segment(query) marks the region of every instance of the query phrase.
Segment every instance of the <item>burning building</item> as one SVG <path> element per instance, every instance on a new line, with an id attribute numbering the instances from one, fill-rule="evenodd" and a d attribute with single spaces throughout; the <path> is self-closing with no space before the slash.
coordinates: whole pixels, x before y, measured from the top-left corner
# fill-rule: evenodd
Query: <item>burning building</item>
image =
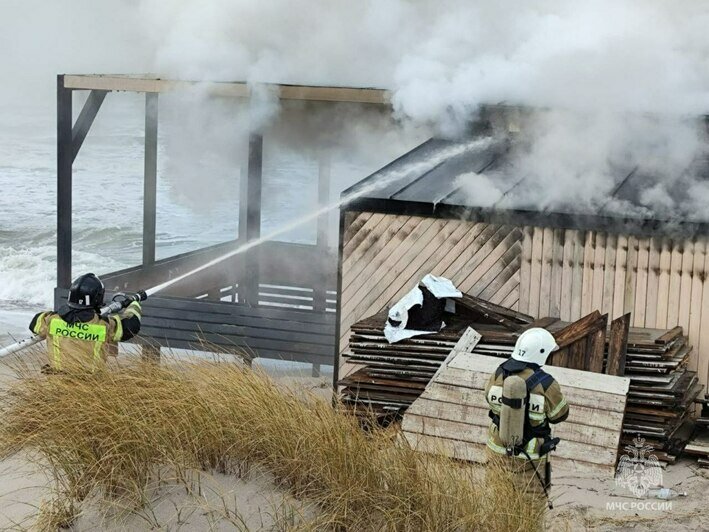
<path id="1" fill-rule="evenodd" d="M 339 353 L 347 352 L 351 325 L 388 308 L 428 272 L 449 278 L 461 291 L 535 317 L 552 316 L 571 323 L 597 309 L 613 319 L 632 312 L 632 326 L 661 330 L 681 326 L 695 350 L 686 364 L 706 386 L 709 363 L 709 288 L 705 283 L 709 266 L 707 248 L 709 229 L 705 210 L 685 210 L 689 180 L 704 179 L 709 167 L 705 158 L 695 158 L 690 168 L 675 168 L 672 175 L 658 175 L 652 169 L 619 160 L 610 167 L 615 176 L 612 192 L 600 203 L 584 205 L 562 198 L 544 208 L 532 196 L 524 167 L 520 167 L 518 154 L 527 148 L 524 132 L 530 126 L 521 110 L 497 107 L 486 109 L 469 138 L 461 141 L 430 139 L 343 193 L 353 198 L 341 210 L 338 330 Z M 642 192 L 662 179 L 674 184 L 667 193 L 673 207 L 661 213 L 651 212 L 642 201 Z M 340 378 L 349 372 L 348 363 L 338 360 Z M 494 184 L 496 191 L 492 196 L 483 183 Z M 470 188 L 465 180 L 472 177 L 478 185 Z"/>

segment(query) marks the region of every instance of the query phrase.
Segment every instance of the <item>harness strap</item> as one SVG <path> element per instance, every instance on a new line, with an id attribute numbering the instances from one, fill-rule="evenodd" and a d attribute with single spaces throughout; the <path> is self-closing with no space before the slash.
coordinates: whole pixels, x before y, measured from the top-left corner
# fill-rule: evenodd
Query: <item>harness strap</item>
<path id="1" fill-rule="evenodd" d="M 538 385 L 542 385 L 542 386 L 545 391 L 550 387 L 553 382 L 553 377 L 552 377 L 541 369 L 537 369 L 537 370 L 525 380 L 526 384 L 528 393 L 530 393 L 532 389 Z"/>
<path id="2" fill-rule="evenodd" d="M 501 399 L 502 404 L 509 406 L 515 409 L 519 409 L 525 406 L 527 402 L 527 399 L 509 398 L 503 395 Z"/>
<path id="3" fill-rule="evenodd" d="M 522 444 L 524 446 L 528 444 L 533 438 L 541 438 L 546 442 L 551 439 L 551 429 L 547 420 L 538 426 L 533 426 L 530 422 L 528 410 L 531 392 L 536 386 L 541 385 L 545 391 L 550 387 L 555 379 L 538 367 L 525 381 L 527 390 L 527 394 L 524 400 L 506 398 L 503 394 L 502 403 L 513 408 L 518 408 L 525 407 L 524 436 Z M 513 373 L 506 372 L 502 364 L 496 369 L 496 376 L 503 375 L 503 380 Z M 499 430 L 500 418 L 498 414 L 494 414 L 490 409 L 489 416 L 493 423 Z"/>

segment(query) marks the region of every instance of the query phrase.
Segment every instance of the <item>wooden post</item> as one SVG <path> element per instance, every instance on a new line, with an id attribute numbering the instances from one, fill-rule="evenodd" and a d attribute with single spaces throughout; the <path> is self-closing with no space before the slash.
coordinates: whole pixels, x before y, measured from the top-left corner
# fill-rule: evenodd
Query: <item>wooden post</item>
<path id="1" fill-rule="evenodd" d="M 334 363 L 333 372 L 333 380 L 332 384 L 333 390 L 333 405 L 336 403 L 338 394 L 338 385 L 340 369 L 340 342 L 342 323 L 341 325 L 342 315 L 342 267 L 344 242 L 347 219 L 346 213 L 344 207 L 340 209 L 339 216 L 337 275 L 336 313 L 335 330 L 335 336 L 333 348 Z"/>
<path id="2" fill-rule="evenodd" d="M 72 138 L 72 90 L 64 88 L 64 76 L 60 74 L 57 78 L 57 287 L 62 288 L 70 288 L 72 273 L 72 165 L 74 156 Z"/>
<path id="3" fill-rule="evenodd" d="M 239 238 L 242 243 L 260 239 L 263 151 L 263 138 L 261 134 L 251 133 L 249 141 L 248 165 L 246 179 L 242 179 L 240 202 L 240 215 Z M 256 247 L 246 252 L 245 262 L 245 270 L 240 277 L 239 289 L 240 301 L 251 306 L 258 306 L 259 280 L 259 249 Z"/>
<path id="4" fill-rule="evenodd" d="M 158 124 L 158 93 L 146 93 L 145 108 L 144 168 L 143 207 L 143 238 L 142 261 L 144 267 L 154 264 L 156 256 L 156 210 L 157 176 Z M 161 355 L 160 345 L 142 345 L 142 355 L 143 361 L 159 364 Z"/>
<path id="5" fill-rule="evenodd" d="M 330 192 L 331 167 L 329 154 L 323 153 L 320 158 L 319 164 L 318 187 L 318 195 L 317 208 L 320 209 L 328 205 Z M 319 257 L 323 257 L 327 256 L 328 248 L 328 223 L 329 213 L 321 213 L 317 220 L 317 238 L 316 245 Z M 313 288 L 313 310 L 316 312 L 326 312 L 327 302 L 327 291 L 326 276 L 322 275 L 321 283 Z M 312 377 L 320 377 L 320 364 L 312 364 Z"/>
<path id="6" fill-rule="evenodd" d="M 151 265 L 155 262 L 156 249 L 156 204 L 157 170 L 158 130 L 158 93 L 146 93 L 145 111 L 144 186 L 143 211 L 143 256 L 142 261 L 144 266 Z"/>

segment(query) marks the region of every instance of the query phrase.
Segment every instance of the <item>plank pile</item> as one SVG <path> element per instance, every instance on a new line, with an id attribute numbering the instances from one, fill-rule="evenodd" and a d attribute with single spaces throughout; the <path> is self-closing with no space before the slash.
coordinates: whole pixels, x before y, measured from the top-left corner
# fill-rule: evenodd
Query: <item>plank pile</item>
<path id="1" fill-rule="evenodd" d="M 486 460 L 485 446 L 489 421 L 484 389 L 488 380 L 499 364 L 497 357 L 477 355 L 466 352 L 467 347 L 458 344 L 441 370 L 432 380 L 423 393 L 405 413 L 402 423 L 402 431 L 411 446 L 422 451 L 470 461 L 482 462 Z M 563 443 L 555 450 L 554 463 L 565 469 L 584 470 L 610 475 L 614 474 L 629 382 L 627 378 L 607 375 L 597 375 L 565 368 L 549 367 L 548 371 L 560 383 L 571 406 L 568 420 L 554 428 L 554 434 L 562 438 Z"/>
<path id="2" fill-rule="evenodd" d="M 687 443 L 692 433 L 692 421 L 690 416 L 693 403 L 702 389 L 695 372 L 686 369 L 692 349 L 680 326 L 669 330 L 631 328 L 629 332 L 625 371 L 631 381 L 624 425 L 624 443 L 631 444 L 634 437 L 639 435 L 645 438 L 647 444 L 654 448 L 659 460 L 670 463 L 674 462 Z"/>
<path id="3" fill-rule="evenodd" d="M 418 398 L 462 335 L 464 330 L 469 326 L 482 334 L 487 343 L 477 348 L 476 352 L 508 357 L 517 338 L 510 331 L 499 325 L 488 323 L 472 323 L 469 319 L 447 314 L 445 318 L 446 327 L 438 333 L 413 338 L 390 344 L 385 338 L 382 325 L 386 322 L 386 313 L 382 313 L 353 324 L 349 351 L 342 356 L 349 362 L 363 367 L 339 381 L 342 391 L 342 401 L 358 410 L 370 410 L 379 415 L 401 413 Z"/>
<path id="4" fill-rule="evenodd" d="M 342 355 L 350 363 L 360 366 L 358 370 L 339 381 L 342 391 L 343 402 L 359 410 L 372 411 L 379 415 L 401 414 L 416 400 L 468 326 L 478 332 L 483 337 L 473 348 L 472 353 L 503 358 L 509 358 L 520 332 L 532 327 L 543 327 L 554 334 L 561 348 L 550 360 L 552 364 L 569 368 L 599 372 L 603 371 L 607 317 L 595 312 L 573 323 L 562 322 L 557 318 L 543 318 L 538 320 L 469 296 L 465 295 L 457 305 L 455 314 L 446 314 L 444 320 L 447 326 L 438 333 L 417 337 L 391 344 L 384 338 L 383 327 L 387 317 L 385 312 L 363 320 L 353 325 L 348 351 Z"/>
<path id="5" fill-rule="evenodd" d="M 573 323 L 564 322 L 556 318 L 533 319 L 523 315 L 503 314 L 507 309 L 493 308 L 490 313 L 480 309 L 481 301 L 471 297 L 457 314 L 445 315 L 446 328 L 439 332 L 391 344 L 384 337 L 385 312 L 358 322 L 353 326 L 349 352 L 342 355 L 350 362 L 358 365 L 359 369 L 341 380 L 343 402 L 358 411 L 371 411 L 386 419 L 397 419 L 419 397 L 468 327 L 478 332 L 482 337 L 470 350 L 474 354 L 503 358 L 509 358 L 519 334 L 529 327 L 544 327 L 553 334 L 561 348 L 549 360 L 548 365 L 631 378 L 621 443 L 631 445 L 635 437 L 642 436 L 661 462 L 673 463 L 692 437 L 693 421 L 691 417 L 693 403 L 702 390 L 696 374 L 685 367 L 693 351 L 681 327 L 666 330 L 629 327 L 630 314 L 620 317 L 607 326 L 607 317 L 596 311 Z M 709 415 L 704 423 L 709 427 Z"/>
<path id="6" fill-rule="evenodd" d="M 456 312 L 444 314 L 445 328 L 437 333 L 412 338 L 391 344 L 385 338 L 383 329 L 388 313 L 383 312 L 354 324 L 351 328 L 349 351 L 342 355 L 350 363 L 359 365 L 360 369 L 340 380 L 343 402 L 357 410 L 366 410 L 382 416 L 399 415 L 418 398 L 467 328 L 471 327 L 483 335 L 483 341 L 476 352 L 508 357 L 516 340 L 516 333 L 533 322 L 533 318 L 465 294 L 456 303 Z"/>

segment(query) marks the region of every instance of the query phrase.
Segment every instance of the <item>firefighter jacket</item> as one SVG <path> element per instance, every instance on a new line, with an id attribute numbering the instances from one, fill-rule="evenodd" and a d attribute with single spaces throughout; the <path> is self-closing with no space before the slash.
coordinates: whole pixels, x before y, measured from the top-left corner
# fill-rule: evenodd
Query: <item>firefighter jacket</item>
<path id="1" fill-rule="evenodd" d="M 552 435 L 549 425 L 564 421 L 568 416 L 569 408 L 558 383 L 548 374 L 541 370 L 539 366 L 522 362 L 512 359 L 507 359 L 490 378 L 485 389 L 485 395 L 490 408 L 490 416 L 493 421 L 489 428 L 487 443 L 488 448 L 497 454 L 507 454 L 507 449 L 499 437 L 498 425 L 502 402 L 503 380 L 509 375 L 516 375 L 526 381 L 528 386 L 527 417 L 525 421 L 525 435 L 524 448 L 530 459 L 535 460 L 541 458 L 540 449 L 544 441 Z M 521 453 L 515 456 L 527 460 L 525 454 Z"/>
<path id="2" fill-rule="evenodd" d="M 66 307 L 56 312 L 45 312 L 37 314 L 30 323 L 30 331 L 47 339 L 47 350 L 51 367 L 55 370 L 65 370 L 69 367 L 93 369 L 106 362 L 110 346 L 129 339 L 140 331 L 141 307 L 138 302 L 132 302 L 123 312 L 103 318 L 93 309 L 81 310 L 73 310 Z"/>

